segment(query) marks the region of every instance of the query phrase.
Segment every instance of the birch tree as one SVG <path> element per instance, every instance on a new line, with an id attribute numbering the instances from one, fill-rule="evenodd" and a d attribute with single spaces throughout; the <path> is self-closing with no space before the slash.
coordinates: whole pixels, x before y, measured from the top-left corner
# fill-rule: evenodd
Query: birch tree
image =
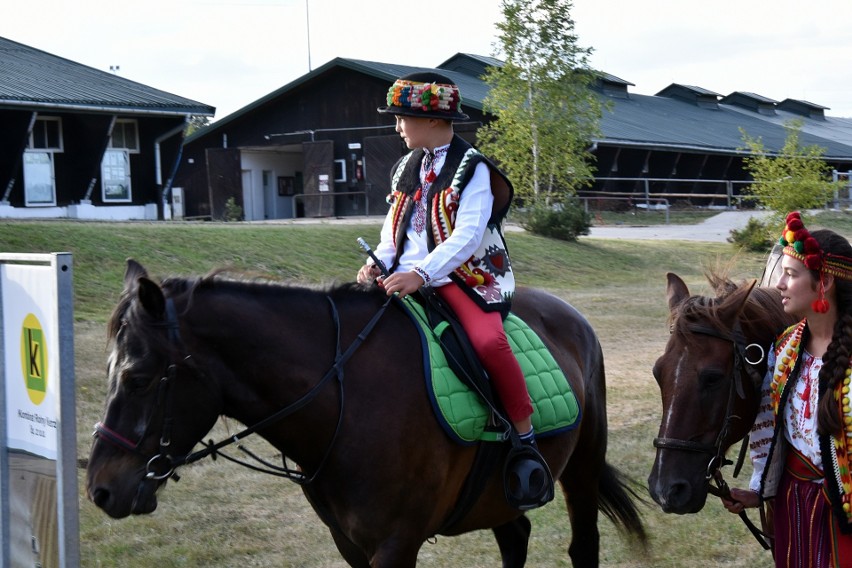
<path id="1" fill-rule="evenodd" d="M 485 153 L 494 157 L 513 181 L 518 196 L 534 203 L 557 203 L 576 193 L 577 189 L 588 184 L 593 173 L 592 156 L 589 150 L 593 138 L 597 135 L 602 108 L 601 103 L 589 86 L 595 78 L 587 60 L 593 50 L 579 46 L 570 12 L 573 6 L 572 0 L 502 0 L 503 21 L 497 24 L 499 33 L 495 56 L 506 63 L 501 67 L 490 67 L 484 78 L 491 88 L 483 108 L 497 118 L 480 130 L 478 144 Z"/>

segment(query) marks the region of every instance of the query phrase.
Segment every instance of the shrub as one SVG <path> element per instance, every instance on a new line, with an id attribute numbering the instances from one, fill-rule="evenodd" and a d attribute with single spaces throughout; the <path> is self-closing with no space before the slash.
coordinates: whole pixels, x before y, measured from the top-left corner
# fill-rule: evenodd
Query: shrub
<path id="1" fill-rule="evenodd" d="M 747 224 L 742 230 L 732 229 L 727 240 L 732 243 L 752 252 L 765 252 L 770 249 L 774 242 L 769 225 L 764 222 L 752 217 Z"/>
<path id="2" fill-rule="evenodd" d="M 520 225 L 529 232 L 551 238 L 568 241 L 576 241 L 578 236 L 590 234 L 591 216 L 577 200 L 569 200 L 562 203 L 554 204 L 536 203 L 520 215 Z"/>
<path id="3" fill-rule="evenodd" d="M 243 221 L 243 211 L 241 207 L 237 205 L 234 197 L 231 197 L 226 201 L 223 215 L 223 219 L 228 222 L 235 221 Z"/>

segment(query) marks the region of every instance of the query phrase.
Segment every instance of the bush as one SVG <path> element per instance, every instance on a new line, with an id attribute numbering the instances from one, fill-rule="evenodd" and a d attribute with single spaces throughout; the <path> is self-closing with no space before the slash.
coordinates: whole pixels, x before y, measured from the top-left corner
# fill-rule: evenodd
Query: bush
<path id="1" fill-rule="evenodd" d="M 234 197 L 229 197 L 225 204 L 223 219 L 228 222 L 235 221 L 243 221 L 243 211 L 241 207 L 237 205 Z"/>
<path id="2" fill-rule="evenodd" d="M 553 204 L 536 203 L 521 215 L 519 221 L 521 226 L 528 231 L 535 234 L 551 238 L 568 241 L 576 241 L 578 236 L 590 234 L 591 216 L 581 205 L 578 201 L 567 201 L 563 203 Z"/>
<path id="3" fill-rule="evenodd" d="M 748 251 L 755 252 L 765 252 L 771 248 L 775 241 L 771 234 L 770 225 L 753 217 L 749 219 L 746 226 L 741 230 L 734 229 L 730 231 L 731 236 L 727 240 L 729 242 L 744 248 Z"/>

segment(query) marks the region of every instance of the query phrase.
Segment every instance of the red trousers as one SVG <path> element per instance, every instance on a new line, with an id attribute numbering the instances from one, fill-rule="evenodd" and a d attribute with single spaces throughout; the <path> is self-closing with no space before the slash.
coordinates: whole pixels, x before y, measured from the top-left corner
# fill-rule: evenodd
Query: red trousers
<path id="1" fill-rule="evenodd" d="M 507 339 L 499 312 L 485 312 L 458 286 L 453 283 L 434 288 L 442 300 L 451 307 L 469 338 L 476 354 L 489 376 L 510 420 L 520 422 L 530 417 L 533 410 L 522 371 Z"/>

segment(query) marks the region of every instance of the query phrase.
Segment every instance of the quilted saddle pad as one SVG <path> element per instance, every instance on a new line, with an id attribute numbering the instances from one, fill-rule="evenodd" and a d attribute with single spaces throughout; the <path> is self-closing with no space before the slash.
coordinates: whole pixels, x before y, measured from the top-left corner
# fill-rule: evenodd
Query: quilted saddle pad
<path id="1" fill-rule="evenodd" d="M 449 436 L 462 444 L 472 444 L 478 441 L 496 441 L 502 439 L 504 433 L 488 428 L 491 410 L 478 393 L 457 377 L 451 368 L 440 342 L 441 335 L 450 326 L 444 321 L 431 328 L 422 306 L 416 301 L 407 298 L 399 304 L 407 308 L 420 333 L 427 390 L 437 418 Z M 564 374 L 550 352 L 535 332 L 517 316 L 511 314 L 503 321 L 508 340 L 524 374 L 534 410 L 532 421 L 537 438 L 574 429 L 579 423 L 581 413 L 578 402 Z"/>

